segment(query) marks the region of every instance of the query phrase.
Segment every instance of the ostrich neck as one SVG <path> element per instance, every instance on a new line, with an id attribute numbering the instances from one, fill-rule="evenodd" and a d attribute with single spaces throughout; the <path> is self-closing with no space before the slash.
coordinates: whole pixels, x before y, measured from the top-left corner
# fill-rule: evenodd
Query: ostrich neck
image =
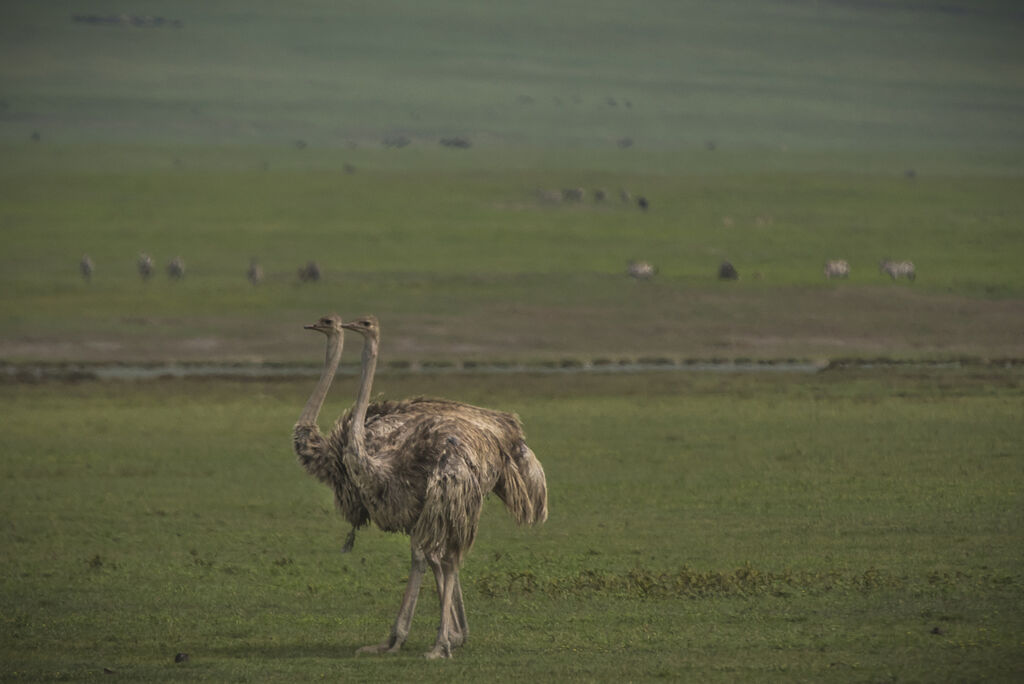
<path id="1" fill-rule="evenodd" d="M 312 394 L 307 402 L 297 424 L 316 424 L 319 414 L 332 382 L 341 358 L 344 342 L 343 334 L 328 336 L 324 367 L 319 380 Z"/>
<path id="2" fill-rule="evenodd" d="M 370 398 L 377 360 L 377 342 L 368 338 L 364 340 L 362 356 L 362 365 L 361 382 L 356 402 L 353 408 L 350 438 L 352 445 L 357 452 L 361 454 L 363 450 L 365 431 L 365 418 Z"/>

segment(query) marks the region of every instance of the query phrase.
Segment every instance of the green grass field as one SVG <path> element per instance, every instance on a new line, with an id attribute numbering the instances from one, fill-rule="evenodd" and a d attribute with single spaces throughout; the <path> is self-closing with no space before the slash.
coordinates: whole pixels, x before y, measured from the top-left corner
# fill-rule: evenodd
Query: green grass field
<path id="1" fill-rule="evenodd" d="M 1024 240 L 1018 221 L 1024 210 L 1018 175 L 943 174 L 906 180 L 897 166 L 885 173 L 743 170 L 741 157 L 709 176 L 690 171 L 661 175 L 528 167 L 491 170 L 461 168 L 441 151 L 427 155 L 438 168 L 397 169 L 389 151 L 341 152 L 267 151 L 271 170 L 261 170 L 258 151 L 160 148 L 48 148 L 27 144 L 9 150 L 0 191 L 7 248 L 0 257 L 0 355 L 11 360 L 242 359 L 299 360 L 316 358 L 300 326 L 331 310 L 349 317 L 373 311 L 384 324 L 384 353 L 392 359 L 642 355 L 685 357 L 1020 357 L 1024 352 L 1024 270 L 1018 268 Z M 552 206 L 539 200 L 536 189 L 578 186 L 643 190 L 653 203 L 647 214 L 617 201 Z M 915 283 L 891 282 L 876 266 L 886 256 L 914 259 L 919 273 Z M 624 275 L 628 259 L 649 259 L 660 269 L 655 281 L 636 283 Z M 821 272 L 825 259 L 842 257 L 853 265 L 850 280 L 827 282 Z M 143 285 L 135 271 L 135 255 L 144 249 L 157 258 L 157 277 Z M 318 284 L 300 284 L 295 270 L 315 258 L 325 274 Z M 169 282 L 162 267 L 180 253 L 189 268 L 183 283 Z M 252 255 L 262 261 L 268 280 L 255 289 L 243 277 Z M 740 270 L 740 282 L 718 282 L 717 266 L 727 258 Z M 84 252 L 97 263 L 92 283 L 83 283 L 76 266 Z M 469 150 L 463 159 L 483 165 L 485 152 Z M 360 170 L 351 175 L 339 169 L 350 161 Z"/>
<path id="2" fill-rule="evenodd" d="M 1018 681 L 1024 669 L 1020 359 L 1024 358 L 1024 91 L 1022 13 L 1015 2 L 780 0 L 589 2 L 184 2 L 60 1 L 5 5 L 0 23 L 0 366 L 0 680 L 305 681 L 321 678 L 366 681 Z M 381 318 L 384 395 L 434 394 L 519 412 L 550 479 L 551 519 L 541 530 L 517 530 L 493 501 L 463 575 L 473 636 L 451 663 L 426 663 L 418 657 L 434 640 L 436 597 L 425 591 L 406 653 L 394 658 L 353 658 L 354 650 L 386 635 L 408 570 L 406 540 L 369 530 L 348 557 L 339 553 L 345 531 L 326 492 L 295 465 L 288 435 L 312 380 L 16 383 L 8 362 L 320 362 L 323 342 L 300 327 L 329 311 Z M 401 362 L 637 360 L 642 359 L 951 361 L 805 373 L 409 374 L 393 371 Z M 892 282 L 877 269 L 882 258 L 914 260 L 917 280 Z M 355 380 L 340 377 L 324 419 L 350 404 Z M 657 277 L 636 283 L 625 274 L 629 259 L 653 261 Z M 839 257 L 852 263 L 849 280 L 826 282 L 821 266 Z M 158 273 L 145 284 L 134 271 L 138 252 L 153 254 Z M 324 273 L 320 283 L 299 283 L 297 268 L 315 258 Z M 250 257 L 260 260 L 268 277 L 256 288 L 244 280 Z M 171 283 L 163 268 L 177 254 L 187 263 L 185 280 Z M 583 203 L 549 201 L 552 191 L 586 188 Z M 647 213 L 618 199 L 621 188 L 651 201 Z M 723 259 L 740 270 L 737 283 L 715 278 Z M 90 283 L 77 270 L 85 252 L 97 265 Z M 439 145 L 458 136 L 468 150 Z"/>
<path id="3" fill-rule="evenodd" d="M 815 374 L 422 377 L 390 375 L 377 385 L 388 397 L 430 392 L 520 412 L 550 481 L 550 521 L 536 530 L 516 530 L 497 500 L 486 506 L 480 536 L 463 570 L 472 637 L 449 664 L 423 662 L 436 628 L 435 592 L 426 589 L 405 652 L 395 657 L 353 657 L 354 650 L 387 634 L 407 571 L 407 540 L 372 530 L 361 534 L 351 555 L 339 554 L 346 528 L 334 513 L 329 492 L 301 471 L 290 451 L 288 427 L 301 407 L 312 381 L 99 383 L 0 386 L 3 519 L 0 607 L 4 680 L 99 680 L 106 668 L 129 681 L 451 680 L 518 679 L 745 681 L 1014 681 L 1024 667 L 1022 585 L 1021 373 L 952 370 L 942 372 L 840 371 Z M 352 378 L 340 380 L 325 410 L 325 422 L 347 405 L 355 389 Z"/>

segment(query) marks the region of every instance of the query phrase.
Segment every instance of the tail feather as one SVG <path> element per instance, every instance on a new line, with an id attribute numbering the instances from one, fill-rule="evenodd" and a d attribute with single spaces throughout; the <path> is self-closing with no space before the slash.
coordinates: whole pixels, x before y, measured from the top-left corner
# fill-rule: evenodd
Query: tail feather
<path id="1" fill-rule="evenodd" d="M 526 444 L 522 443 L 519 452 L 506 459 L 505 466 L 494 488 L 495 492 L 503 502 L 518 525 L 535 525 L 545 522 L 548 516 L 546 480 L 542 465 L 533 452 Z"/>

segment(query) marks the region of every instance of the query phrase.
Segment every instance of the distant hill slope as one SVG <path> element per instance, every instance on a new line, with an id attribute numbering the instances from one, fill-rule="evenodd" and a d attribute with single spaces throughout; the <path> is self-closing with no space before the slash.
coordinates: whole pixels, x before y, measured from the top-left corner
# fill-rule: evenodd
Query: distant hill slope
<path id="1" fill-rule="evenodd" d="M 398 141 L 435 145 L 441 137 L 460 137 L 476 145 L 689 147 L 693 146 L 1006 148 L 1024 143 L 1023 9 L 1013 2 L 736 0 L 729 2 L 646 0 L 639 2 L 521 0 L 515 3 L 415 2 L 338 3 L 327 0 L 287 3 L 254 0 L 246 2 L 188 3 L 135 2 L 127 15 L 122 2 L 56 2 L 7 4 L 0 27 L 0 140 L 24 140 L 36 132 L 43 140 L 300 144 L 334 147 Z"/>

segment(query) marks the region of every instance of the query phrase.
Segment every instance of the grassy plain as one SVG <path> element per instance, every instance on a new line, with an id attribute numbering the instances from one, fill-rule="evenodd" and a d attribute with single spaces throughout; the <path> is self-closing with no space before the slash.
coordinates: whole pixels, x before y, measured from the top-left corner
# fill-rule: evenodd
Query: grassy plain
<path id="1" fill-rule="evenodd" d="M 389 375 L 378 384 L 386 396 L 435 393 L 520 412 L 549 476 L 551 519 L 538 530 L 516 530 L 496 500 L 486 507 L 480 537 L 463 570 L 473 638 L 450 664 L 424 663 L 418 656 L 433 642 L 435 593 L 426 589 L 406 654 L 391 658 L 354 658 L 354 649 L 385 635 L 408 567 L 405 539 L 368 530 L 348 557 L 338 553 L 345 533 L 327 491 L 302 473 L 290 454 L 288 429 L 311 381 L 103 383 L 0 385 L 2 471 L 0 609 L 4 681 L 101 679 L 105 668 L 130 681 L 291 681 L 317 678 L 426 681 L 527 679 L 745 681 L 1013 681 L 1024 668 L 1022 494 L 1021 372 L 948 370 L 942 372 L 840 371 L 815 374 L 695 374 L 481 377 Z M 324 413 L 331 418 L 347 404 L 355 380 L 343 377 Z"/>
<path id="2" fill-rule="evenodd" d="M 406 151 L 214 150 L 202 148 L 48 148 L 25 144 L 10 150 L 1 167 L 2 228 L 7 247 L 0 256 L 0 356 L 10 359 L 66 360 L 242 359 L 312 359 L 301 325 L 332 309 L 347 317 L 373 311 L 385 324 L 384 351 L 391 358 L 602 356 L 668 355 L 673 357 L 1022 356 L 1024 335 L 1024 235 L 1017 224 L 1024 211 L 1019 175 L 926 174 L 909 181 L 895 162 L 886 172 L 820 172 L 808 158 L 783 171 L 743 170 L 749 155 L 716 162 L 717 151 L 692 153 L 722 166 L 704 174 L 695 167 L 665 174 L 530 166 L 521 154 L 506 169 L 487 169 L 486 151 L 411 153 L 412 169 L 395 159 Z M 537 188 L 608 187 L 613 200 L 576 206 L 541 202 Z M 891 283 L 876 267 L 887 256 L 914 259 L 919 273 L 916 283 Z M 654 282 L 635 283 L 624 275 L 627 260 L 649 258 L 660 270 Z M 824 260 L 848 258 L 854 268 L 849 281 L 827 283 L 820 272 Z M 142 284 L 134 270 L 135 254 L 144 249 L 155 256 L 159 270 L 152 283 Z M 647 214 L 614 199 L 619 186 L 644 193 L 653 203 Z M 294 271 L 309 259 L 318 259 L 325 276 L 316 284 L 300 284 Z M 161 269 L 176 253 L 184 256 L 188 270 L 183 283 L 169 282 Z M 243 278 L 251 255 L 260 259 L 269 277 L 255 289 Z M 714 274 L 724 258 L 738 266 L 740 282 L 718 282 Z M 81 253 L 89 253 L 97 265 L 91 284 L 83 282 L 76 269 Z M 618 150 L 593 156 L 612 167 Z"/>
<path id="3" fill-rule="evenodd" d="M 1024 42 L 1018 41 L 1019 10 L 1013 2 L 973 2 L 968 10 L 937 2 L 641 1 L 625 17 L 619 2 L 527 2 L 506 5 L 459 2 L 305 3 L 95 3 L 26 3 L 6 8 L 0 43 L 0 358 L 29 360 L 306 359 L 300 325 L 330 309 L 348 316 L 372 310 L 385 322 L 385 351 L 393 358 L 671 355 L 676 357 L 1021 356 L 1024 237 L 1020 229 Z M 162 277 L 142 288 L 132 266 L 138 251 L 151 252 L 161 269 L 176 254 L 187 262 L 186 281 L 173 286 Z M 576 206 L 544 204 L 537 190 L 606 188 L 613 201 Z M 182 21 L 179 29 L 72 21 L 85 11 L 100 16 L 159 16 Z M 887 283 L 876 267 L 882 258 L 913 259 L 920 275 L 912 287 Z M 648 259 L 660 269 L 655 282 L 636 285 L 623 276 L 629 259 Z M 820 267 L 829 258 L 847 258 L 854 268 L 850 282 L 825 284 Z M 295 269 L 316 258 L 326 274 L 319 287 L 299 287 Z M 242 278 L 251 256 L 262 260 L 269 280 L 255 291 Z M 620 187 L 651 200 L 647 214 L 614 200 Z M 75 265 L 87 251 L 98 267 L 90 287 L 80 281 Z M 736 264 L 742 281 L 720 284 L 713 276 L 724 258 Z M 456 135 L 473 142 L 467 151 L 442 148 L 438 139 Z"/>
<path id="4" fill-rule="evenodd" d="M 1020 10 L 1014 2 L 847 2 L 774 0 L 609 2 L 178 2 L 6 3 L 0 25 L 0 361 L 320 360 L 320 343 L 300 327 L 326 311 L 381 317 L 384 360 L 599 358 L 1024 358 L 1023 91 Z M 425 663 L 416 656 L 431 643 L 436 600 L 426 591 L 407 653 L 393 659 L 352 658 L 353 650 L 385 634 L 407 570 L 405 541 L 369 530 L 347 557 L 329 495 L 294 466 L 287 435 L 310 381 L 0 384 L 0 679 L 173 681 L 496 680 L 873 681 L 1017 681 L 1024 667 L 1020 365 L 970 364 L 959 369 L 899 367 L 803 374 L 382 375 L 377 387 L 387 395 L 437 394 L 520 412 L 550 480 L 552 520 L 538 531 L 516 530 L 492 501 L 464 574 L 473 637 L 452 663 Z M 72 21 L 84 13 L 180 19 L 180 28 Z M 575 187 L 608 190 L 606 202 L 547 203 L 544 192 Z M 918 280 L 893 284 L 876 271 L 881 258 L 914 259 Z M 624 276 L 628 259 L 652 260 L 659 275 L 640 284 Z M 820 266 L 833 257 L 852 262 L 849 281 L 825 282 Z M 159 274 L 143 285 L 133 267 L 138 251 L 154 255 Z M 176 254 L 186 259 L 185 281 L 170 283 L 161 269 Z M 255 289 L 243 277 L 251 256 L 262 261 L 268 279 Z M 346 376 L 324 414 L 337 415 L 354 391 Z M 324 279 L 302 286 L 295 269 L 316 258 Z M 617 200 L 620 187 L 651 200 L 648 213 Z M 724 258 L 740 270 L 738 283 L 714 278 Z M 76 270 L 83 252 L 97 264 L 90 284 Z M 469 150 L 440 147 L 441 137 L 470 139 Z"/>

